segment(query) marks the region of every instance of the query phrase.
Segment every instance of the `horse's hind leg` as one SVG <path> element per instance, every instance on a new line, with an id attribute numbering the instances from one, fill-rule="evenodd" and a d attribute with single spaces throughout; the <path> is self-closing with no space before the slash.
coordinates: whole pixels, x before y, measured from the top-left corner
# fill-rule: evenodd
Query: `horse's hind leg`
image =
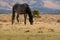
<path id="1" fill-rule="evenodd" d="M 15 11 L 13 9 L 12 18 L 12 25 L 14 23 L 15 15 Z"/>
<path id="2" fill-rule="evenodd" d="M 18 24 L 19 22 L 19 14 L 17 14 L 17 18 L 16 16 L 17 19 Z"/>
<path id="3" fill-rule="evenodd" d="M 26 26 L 26 22 L 27 14 L 24 14 L 24 23 Z"/>

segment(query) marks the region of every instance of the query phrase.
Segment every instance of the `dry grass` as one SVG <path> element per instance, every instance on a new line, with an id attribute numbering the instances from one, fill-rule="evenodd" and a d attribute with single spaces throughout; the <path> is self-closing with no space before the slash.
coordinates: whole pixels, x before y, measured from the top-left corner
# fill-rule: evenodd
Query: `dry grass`
<path id="1" fill-rule="evenodd" d="M 43 14 L 39 15 L 42 17 L 40 18 L 36 18 L 35 16 L 34 20 L 34 24 L 32 25 L 31 26 L 28 20 L 28 17 L 27 20 L 27 24 L 25 26 L 24 24 L 23 18 L 24 20 L 23 16 L 22 18 L 23 15 L 19 17 L 20 21 L 20 23 L 19 25 L 15 19 L 14 25 L 11 24 L 11 14 L 0 14 L 0 31 L 1 37 L 0 35 L 0 40 L 17 40 L 17 39 L 20 40 L 21 39 L 22 40 L 26 39 L 24 40 L 58 40 L 56 39 L 60 40 L 60 25 L 59 21 L 60 22 L 59 18 L 60 20 L 60 15 L 55 15 L 47 14 Z M 58 21 L 59 22 L 57 22 L 57 21 Z M 55 34 L 57 35 L 54 35 Z M 48 35 L 49 35 L 49 36 L 48 37 Z M 4 38 L 5 39 L 3 39 L 3 38 Z M 38 39 L 36 39 L 36 38 L 37 38 Z M 43 38 L 44 38 L 45 39 L 43 39 Z M 52 39 L 50 39 L 50 38 L 51 38 Z"/>

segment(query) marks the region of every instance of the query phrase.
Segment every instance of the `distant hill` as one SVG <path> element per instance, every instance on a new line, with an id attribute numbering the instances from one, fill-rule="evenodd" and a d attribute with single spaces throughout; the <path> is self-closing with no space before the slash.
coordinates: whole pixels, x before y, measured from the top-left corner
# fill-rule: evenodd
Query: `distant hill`
<path id="1" fill-rule="evenodd" d="M 40 8 L 36 9 L 36 8 L 32 10 L 36 10 L 35 9 L 40 11 L 40 13 L 45 14 L 60 14 L 60 10 L 54 10 L 44 9 Z M 0 10 L 0 14 L 5 13 L 5 14 L 8 13 L 8 14 L 13 12 L 11 11 L 13 10 Z"/>
<path id="2" fill-rule="evenodd" d="M 12 13 L 12 11 L 10 10 L 0 10 L 0 14 L 3 13 Z"/>
<path id="3" fill-rule="evenodd" d="M 38 10 L 42 13 L 50 13 L 48 14 L 52 13 L 55 14 L 53 13 L 58 14 L 56 13 L 60 14 L 60 10 L 56 10 L 45 8 L 32 8 L 32 10 Z"/>

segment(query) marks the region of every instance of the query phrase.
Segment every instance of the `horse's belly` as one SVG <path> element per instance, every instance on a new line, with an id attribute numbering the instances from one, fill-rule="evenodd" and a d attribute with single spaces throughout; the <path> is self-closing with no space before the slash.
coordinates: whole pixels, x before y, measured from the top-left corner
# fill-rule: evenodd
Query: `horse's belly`
<path id="1" fill-rule="evenodd" d="M 19 14 L 26 14 L 24 12 L 20 12 Z"/>
<path id="2" fill-rule="evenodd" d="M 16 12 L 21 14 L 26 13 L 26 12 L 27 11 L 23 10 L 18 9 L 17 11 L 16 9 Z"/>

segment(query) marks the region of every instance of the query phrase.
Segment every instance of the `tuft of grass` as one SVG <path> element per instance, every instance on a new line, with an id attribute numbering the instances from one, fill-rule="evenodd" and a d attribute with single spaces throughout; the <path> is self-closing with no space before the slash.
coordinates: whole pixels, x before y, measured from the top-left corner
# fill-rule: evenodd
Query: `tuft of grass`
<path id="1" fill-rule="evenodd" d="M 60 22 L 60 20 L 57 20 L 57 22 Z"/>
<path id="2" fill-rule="evenodd" d="M 0 20 L 2 22 L 7 22 L 7 20 Z"/>
<path id="3" fill-rule="evenodd" d="M 38 31 L 38 33 L 43 33 L 43 31 Z"/>
<path id="4" fill-rule="evenodd" d="M 54 29 L 48 29 L 49 32 L 54 32 Z"/>
<path id="5" fill-rule="evenodd" d="M 30 30 L 26 30 L 25 32 L 28 33 L 26 32 L 30 32 Z"/>
<path id="6" fill-rule="evenodd" d="M 41 16 L 34 16 L 34 18 L 41 18 Z"/>

